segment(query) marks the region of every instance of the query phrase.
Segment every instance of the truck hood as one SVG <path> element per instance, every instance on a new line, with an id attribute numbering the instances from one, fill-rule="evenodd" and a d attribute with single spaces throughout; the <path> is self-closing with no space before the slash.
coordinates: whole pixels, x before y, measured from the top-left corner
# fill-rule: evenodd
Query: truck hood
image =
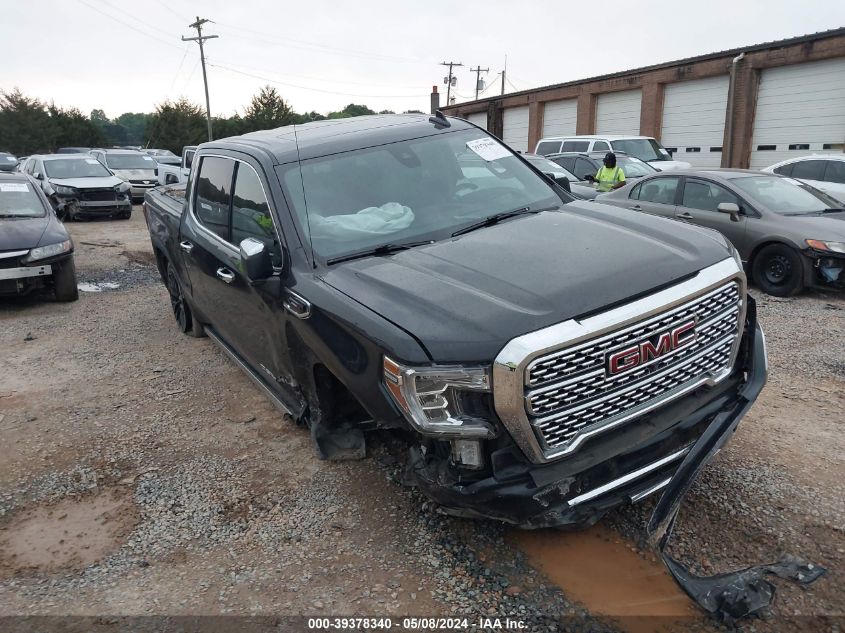
<path id="1" fill-rule="evenodd" d="M 68 235 L 62 224 L 49 212 L 44 218 L 6 219 L 0 218 L 0 252 L 5 251 L 26 250 L 45 245 L 61 242 L 68 239 Z"/>
<path id="2" fill-rule="evenodd" d="M 704 268 L 731 256 L 722 238 L 712 231 L 703 231 L 678 222 L 585 201 L 568 203 L 562 210 L 521 217 L 427 246 L 417 247 L 388 256 L 376 256 L 335 265 L 322 275 L 323 281 L 417 337 L 435 362 L 490 363 L 509 339 L 553 324 L 607 309 L 689 277 Z"/>
<path id="3" fill-rule="evenodd" d="M 52 185 L 66 186 L 81 189 L 106 188 L 112 188 L 123 183 L 121 179 L 115 176 L 108 176 L 104 177 L 68 178 L 50 178 L 48 182 Z"/>

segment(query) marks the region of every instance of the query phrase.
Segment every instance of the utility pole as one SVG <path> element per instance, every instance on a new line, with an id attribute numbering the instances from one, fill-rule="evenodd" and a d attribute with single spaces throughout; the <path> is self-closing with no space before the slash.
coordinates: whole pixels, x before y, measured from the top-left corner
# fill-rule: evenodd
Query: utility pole
<path id="1" fill-rule="evenodd" d="M 182 36 L 182 41 L 197 41 L 200 49 L 202 69 L 205 93 L 206 105 L 208 136 L 208 140 L 212 141 L 212 121 L 210 111 L 210 104 L 203 44 L 205 40 L 218 38 L 218 35 L 212 35 L 202 36 L 202 25 L 211 21 L 207 19 L 201 19 L 198 15 L 196 21 L 188 27 L 197 29 L 197 37 L 186 38 Z"/>
<path id="2" fill-rule="evenodd" d="M 447 97 L 446 101 L 447 105 L 451 105 L 450 98 L 450 94 L 451 88 L 456 82 L 456 78 L 453 78 L 453 67 L 459 67 L 464 65 L 462 63 L 449 61 L 450 62 L 443 62 L 439 65 L 449 66 L 449 72 L 448 77 L 444 78 L 444 81 L 447 85 Z"/>
<path id="3" fill-rule="evenodd" d="M 479 66 L 475 68 L 470 68 L 471 72 L 475 72 L 477 76 L 475 92 L 475 100 L 478 100 L 481 83 L 480 72 L 485 72 L 485 73 L 489 72 L 489 68 L 482 69 L 479 64 Z"/>
<path id="4" fill-rule="evenodd" d="M 505 94 L 506 69 L 507 65 L 507 56 L 505 56 L 505 61 L 503 70 L 501 74 L 501 95 Z"/>

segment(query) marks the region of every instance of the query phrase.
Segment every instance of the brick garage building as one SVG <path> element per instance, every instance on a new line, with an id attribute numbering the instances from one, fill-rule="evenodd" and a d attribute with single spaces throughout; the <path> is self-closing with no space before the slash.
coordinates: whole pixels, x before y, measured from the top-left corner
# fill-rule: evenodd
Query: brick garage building
<path id="1" fill-rule="evenodd" d="M 463 117 L 485 127 L 519 151 L 533 150 L 542 137 L 581 134 L 623 134 L 652 136 L 674 151 L 675 157 L 699 167 L 761 167 L 801 154 L 842 152 L 845 147 L 845 27 L 810 35 L 730 50 L 662 64 L 483 99 L 441 108 L 447 114 Z"/>

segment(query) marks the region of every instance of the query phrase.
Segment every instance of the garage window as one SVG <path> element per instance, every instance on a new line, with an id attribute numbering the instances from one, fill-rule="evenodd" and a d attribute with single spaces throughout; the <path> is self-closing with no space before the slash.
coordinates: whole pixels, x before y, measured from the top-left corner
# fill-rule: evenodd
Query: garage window
<path id="1" fill-rule="evenodd" d="M 198 219 L 203 226 L 226 241 L 230 241 L 229 232 L 234 164 L 234 160 L 218 157 L 203 157 L 200 164 L 197 182 L 195 209 L 195 213 Z"/>

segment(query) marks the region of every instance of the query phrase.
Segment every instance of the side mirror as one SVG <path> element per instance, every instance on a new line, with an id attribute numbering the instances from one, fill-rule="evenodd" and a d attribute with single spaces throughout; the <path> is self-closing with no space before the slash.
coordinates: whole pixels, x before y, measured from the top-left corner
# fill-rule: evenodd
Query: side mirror
<path id="1" fill-rule="evenodd" d="M 239 250 L 242 263 L 244 267 L 244 271 L 251 282 L 262 281 L 272 276 L 274 272 L 270 255 L 264 243 L 254 238 L 246 238 L 239 244 Z"/>
<path id="2" fill-rule="evenodd" d="M 722 202 L 717 206 L 717 210 L 720 212 L 729 214 L 731 221 L 736 222 L 740 222 L 740 209 L 738 205 L 734 203 Z"/>
<path id="3" fill-rule="evenodd" d="M 34 178 L 38 180 L 43 180 L 43 175 L 39 172 L 34 172 L 33 175 Z"/>

